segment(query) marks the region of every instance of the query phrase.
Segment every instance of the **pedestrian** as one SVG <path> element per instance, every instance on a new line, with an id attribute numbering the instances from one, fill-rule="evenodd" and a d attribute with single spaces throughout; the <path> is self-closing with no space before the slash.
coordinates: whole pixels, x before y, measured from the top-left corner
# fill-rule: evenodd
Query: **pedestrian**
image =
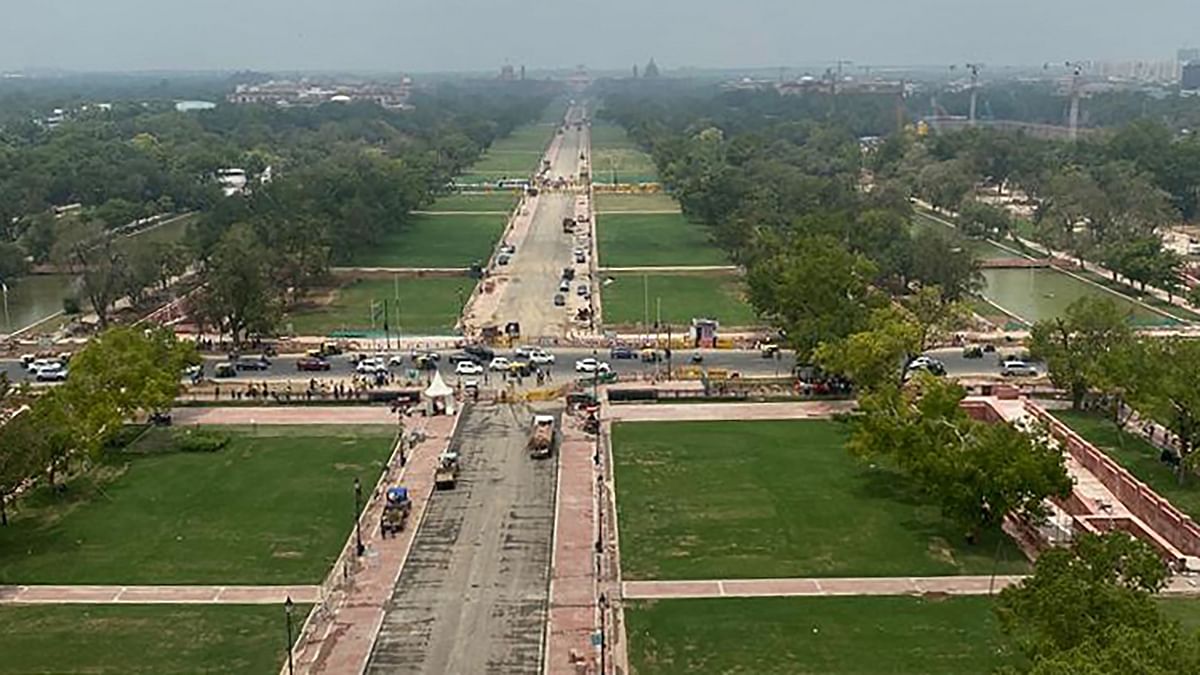
<path id="1" fill-rule="evenodd" d="M 219 400 L 220 396 L 220 389 L 219 385 L 214 385 L 214 401 L 215 401 Z"/>

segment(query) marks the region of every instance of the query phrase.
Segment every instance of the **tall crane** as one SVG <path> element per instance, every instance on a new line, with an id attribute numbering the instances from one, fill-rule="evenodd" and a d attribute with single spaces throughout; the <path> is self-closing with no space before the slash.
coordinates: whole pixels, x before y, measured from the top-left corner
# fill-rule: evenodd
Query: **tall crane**
<path id="1" fill-rule="evenodd" d="M 979 72 L 983 68 L 983 64 L 979 63 L 968 63 L 964 66 L 969 72 L 971 77 L 970 90 L 969 123 L 971 127 L 976 127 L 977 111 L 977 104 L 979 80 Z"/>

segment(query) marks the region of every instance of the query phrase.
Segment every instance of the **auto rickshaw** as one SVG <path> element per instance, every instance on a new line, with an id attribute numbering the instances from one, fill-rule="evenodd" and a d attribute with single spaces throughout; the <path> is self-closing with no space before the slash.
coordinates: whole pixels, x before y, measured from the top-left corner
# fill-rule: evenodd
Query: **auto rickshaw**
<path id="1" fill-rule="evenodd" d="M 407 488 L 398 486 L 386 489 L 384 509 L 381 515 L 381 522 L 380 527 L 382 536 L 386 539 L 389 534 L 394 535 L 404 529 L 412 505 Z"/>

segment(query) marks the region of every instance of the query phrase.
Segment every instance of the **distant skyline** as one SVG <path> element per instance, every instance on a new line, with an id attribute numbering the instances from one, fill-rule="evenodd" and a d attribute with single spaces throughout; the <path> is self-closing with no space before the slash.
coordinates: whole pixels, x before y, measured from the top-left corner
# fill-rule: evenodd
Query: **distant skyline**
<path id="1" fill-rule="evenodd" d="M 1200 46 L 1200 1 L 1164 0 L 1148 3 L 1105 0 L 1011 0 L 1006 3 L 968 3 L 945 0 L 855 0 L 817 5 L 797 0 L 764 0 L 735 3 L 706 0 L 609 1 L 604 3 L 533 3 L 510 0 L 237 0 L 39 0 L 22 3 L 10 0 L 0 12 L 0 71 L 39 68 L 91 71 L 150 70 L 246 70 L 490 71 L 506 62 L 535 69 L 567 67 L 579 62 L 596 69 L 622 69 L 644 64 L 652 55 L 664 69 L 796 66 L 849 58 L 856 66 L 977 62 L 1020 65 L 1069 60 L 1168 60 L 1179 47 Z"/>

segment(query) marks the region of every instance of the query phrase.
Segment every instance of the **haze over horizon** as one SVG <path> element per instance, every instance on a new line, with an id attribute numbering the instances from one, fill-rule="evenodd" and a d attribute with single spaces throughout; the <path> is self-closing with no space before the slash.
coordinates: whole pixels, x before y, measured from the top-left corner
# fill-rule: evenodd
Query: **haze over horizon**
<path id="1" fill-rule="evenodd" d="M 744 67 L 818 63 L 841 57 L 862 65 L 961 63 L 965 59 L 993 64 L 1029 64 L 1067 60 L 1160 60 L 1172 58 L 1176 48 L 1200 43 L 1200 3 L 1190 0 L 1160 0 L 1151 11 L 1143 3 L 1018 0 L 999 5 L 930 0 L 901 4 L 892 0 L 860 0 L 819 6 L 776 0 L 739 4 L 706 0 L 663 0 L 653 3 L 613 0 L 603 5 L 556 4 L 531 10 L 529 3 L 502 0 L 486 3 L 457 0 L 343 0 L 334 4 L 318 0 L 212 0 L 203 4 L 153 0 L 44 0 L 7 7 L 0 31 L 0 70 L 47 68 L 90 71 L 147 70 L 327 70 L 420 71 L 491 70 L 506 62 L 538 69 L 582 63 L 597 69 L 626 68 L 654 56 L 663 67 Z"/>

